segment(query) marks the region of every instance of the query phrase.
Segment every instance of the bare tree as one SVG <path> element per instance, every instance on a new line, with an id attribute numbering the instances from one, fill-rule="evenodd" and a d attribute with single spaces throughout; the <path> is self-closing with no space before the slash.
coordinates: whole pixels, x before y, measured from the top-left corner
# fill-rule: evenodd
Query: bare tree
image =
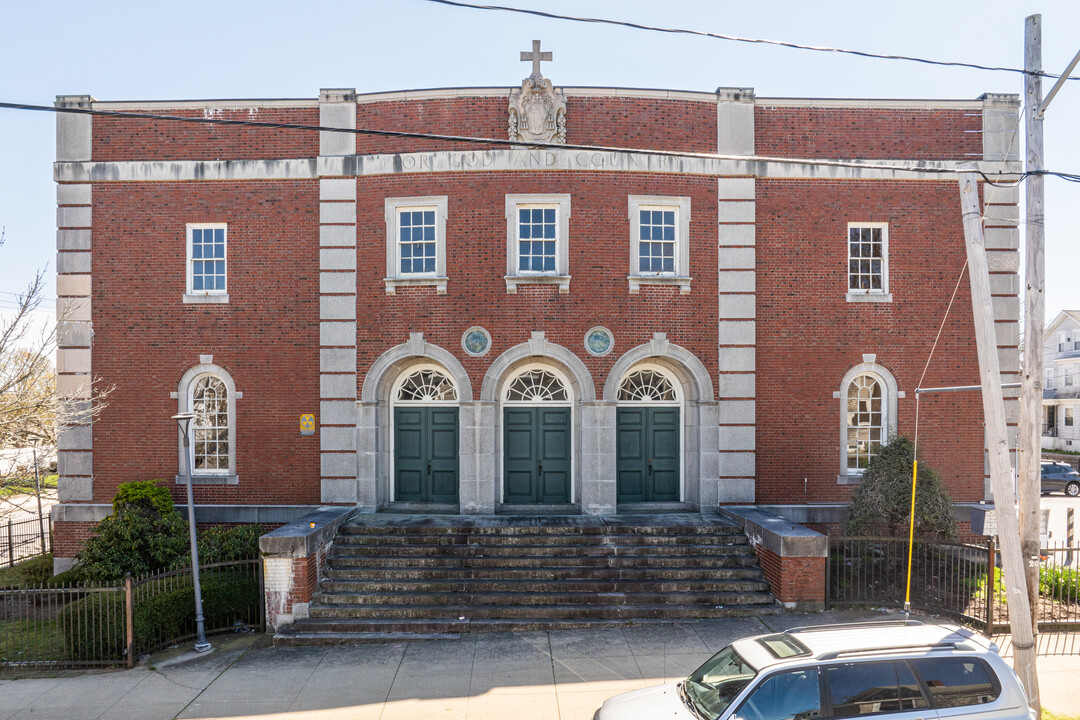
<path id="1" fill-rule="evenodd" d="M 101 410 L 111 388 L 102 388 L 88 375 L 85 387 L 67 397 L 57 396 L 56 377 L 52 360 L 57 344 L 57 329 L 65 318 L 61 317 L 44 324 L 35 321 L 35 315 L 45 298 L 45 270 L 37 272 L 23 291 L 15 295 L 14 306 L 0 321 L 0 486 L 34 484 L 36 459 L 44 468 L 56 460 L 59 430 L 66 425 L 89 423 Z M 16 513 L 25 498 L 0 493 L 0 517 Z M 0 229 L 0 247 L 5 239 L 4 231 Z"/>

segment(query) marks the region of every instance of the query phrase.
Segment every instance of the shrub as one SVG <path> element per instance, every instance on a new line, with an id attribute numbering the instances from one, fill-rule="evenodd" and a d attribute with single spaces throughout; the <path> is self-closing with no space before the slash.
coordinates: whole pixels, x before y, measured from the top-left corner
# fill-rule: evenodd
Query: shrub
<path id="1" fill-rule="evenodd" d="M 161 569 L 174 567 L 187 556 L 187 524 L 175 509 L 166 489 L 157 485 L 157 481 L 138 481 L 119 485 L 113 504 L 114 512 L 98 524 L 97 535 L 89 540 L 77 556 L 83 578 L 88 582 L 105 584 L 119 582 L 126 574 L 141 575 Z"/>
<path id="2" fill-rule="evenodd" d="M 905 437 L 896 437 L 871 459 L 859 485 L 853 493 L 849 510 L 848 529 L 849 534 L 864 534 L 885 531 L 891 538 L 907 535 L 910 519 L 912 468 L 915 457 L 913 443 Z M 955 536 L 955 524 L 952 514 L 952 503 L 938 474 L 926 465 L 919 465 L 915 512 L 915 535 L 924 538 L 950 538 Z"/>
<path id="3" fill-rule="evenodd" d="M 90 593 L 66 606 L 57 617 L 63 631 L 68 657 L 73 660 L 121 660 L 125 650 L 125 625 L 123 591 Z M 153 585 L 137 588 L 133 618 L 136 651 L 140 653 L 152 650 L 166 643 L 180 640 L 194 634 L 194 596 L 191 575 L 180 577 L 178 586 L 156 593 Z M 201 585 L 205 626 L 210 629 L 228 627 L 238 620 L 256 616 L 260 600 L 257 580 L 248 572 L 240 570 L 227 570 L 203 579 Z"/>
<path id="4" fill-rule="evenodd" d="M 52 577 L 53 563 L 53 555 L 49 553 L 32 558 L 17 565 L 24 582 L 27 586 L 39 587 L 45 584 Z"/>
<path id="5" fill-rule="evenodd" d="M 57 622 L 63 634 L 67 658 L 72 661 L 119 660 L 123 657 L 125 646 L 125 633 L 124 597 L 122 589 L 107 591 L 88 592 L 83 597 L 68 604 L 58 613 Z"/>
<path id="6" fill-rule="evenodd" d="M 61 588 L 74 587 L 78 585 L 86 585 L 88 581 L 81 566 L 76 565 L 70 569 L 53 576 L 47 580 L 45 584 L 49 587 L 56 588 Z"/>
<path id="7" fill-rule="evenodd" d="M 198 531 L 198 543 L 200 563 L 207 564 L 248 559 L 259 556 L 259 538 L 264 532 L 260 524 L 234 526 L 229 528 L 217 526 Z"/>
<path id="8" fill-rule="evenodd" d="M 174 502 L 167 488 L 160 485 L 165 480 L 147 480 L 124 483 L 119 486 L 113 500 L 114 513 L 132 509 L 139 509 L 165 516 L 175 512 Z"/>

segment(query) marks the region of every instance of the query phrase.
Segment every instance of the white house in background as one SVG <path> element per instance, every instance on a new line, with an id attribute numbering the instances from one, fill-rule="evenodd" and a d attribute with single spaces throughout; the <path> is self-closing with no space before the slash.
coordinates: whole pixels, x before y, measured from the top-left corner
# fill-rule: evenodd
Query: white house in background
<path id="1" fill-rule="evenodd" d="M 1080 451 L 1080 310 L 1063 310 L 1047 327 L 1045 333 L 1044 359 L 1045 375 L 1043 398 L 1043 414 L 1042 447 L 1046 449 Z"/>

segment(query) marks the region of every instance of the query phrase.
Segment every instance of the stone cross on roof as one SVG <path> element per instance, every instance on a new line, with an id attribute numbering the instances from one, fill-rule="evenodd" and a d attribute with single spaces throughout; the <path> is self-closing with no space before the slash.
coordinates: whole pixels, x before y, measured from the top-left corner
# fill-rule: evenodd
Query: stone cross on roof
<path id="1" fill-rule="evenodd" d="M 520 56 L 520 61 L 530 61 L 533 63 L 532 68 L 532 76 L 538 77 L 542 76 L 540 65 L 541 61 L 552 61 L 552 54 L 550 51 L 542 52 L 540 50 L 541 40 L 532 40 L 532 52 L 521 51 Z"/>

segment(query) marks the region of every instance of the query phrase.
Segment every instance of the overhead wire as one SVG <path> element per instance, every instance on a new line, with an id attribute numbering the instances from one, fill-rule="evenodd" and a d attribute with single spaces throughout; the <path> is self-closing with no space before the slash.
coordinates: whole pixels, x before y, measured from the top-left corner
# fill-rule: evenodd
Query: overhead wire
<path id="1" fill-rule="evenodd" d="M 1061 76 L 1044 72 L 1001 66 L 991 66 L 967 62 L 934 60 L 915 56 L 887 54 L 825 46 L 808 45 L 785 41 L 746 37 L 681 28 L 661 27 L 626 21 L 603 18 L 567 15 L 546 11 L 506 6 L 470 3 L 457 0 L 424 0 L 432 3 L 473 10 L 508 12 L 581 23 L 603 24 L 653 32 L 688 35 L 733 42 L 768 45 L 815 52 L 841 54 L 876 59 L 911 62 L 937 66 L 966 68 L 987 71 L 1009 72 L 1055 79 Z M 1069 76 L 1067 80 L 1080 80 L 1080 76 Z"/>

